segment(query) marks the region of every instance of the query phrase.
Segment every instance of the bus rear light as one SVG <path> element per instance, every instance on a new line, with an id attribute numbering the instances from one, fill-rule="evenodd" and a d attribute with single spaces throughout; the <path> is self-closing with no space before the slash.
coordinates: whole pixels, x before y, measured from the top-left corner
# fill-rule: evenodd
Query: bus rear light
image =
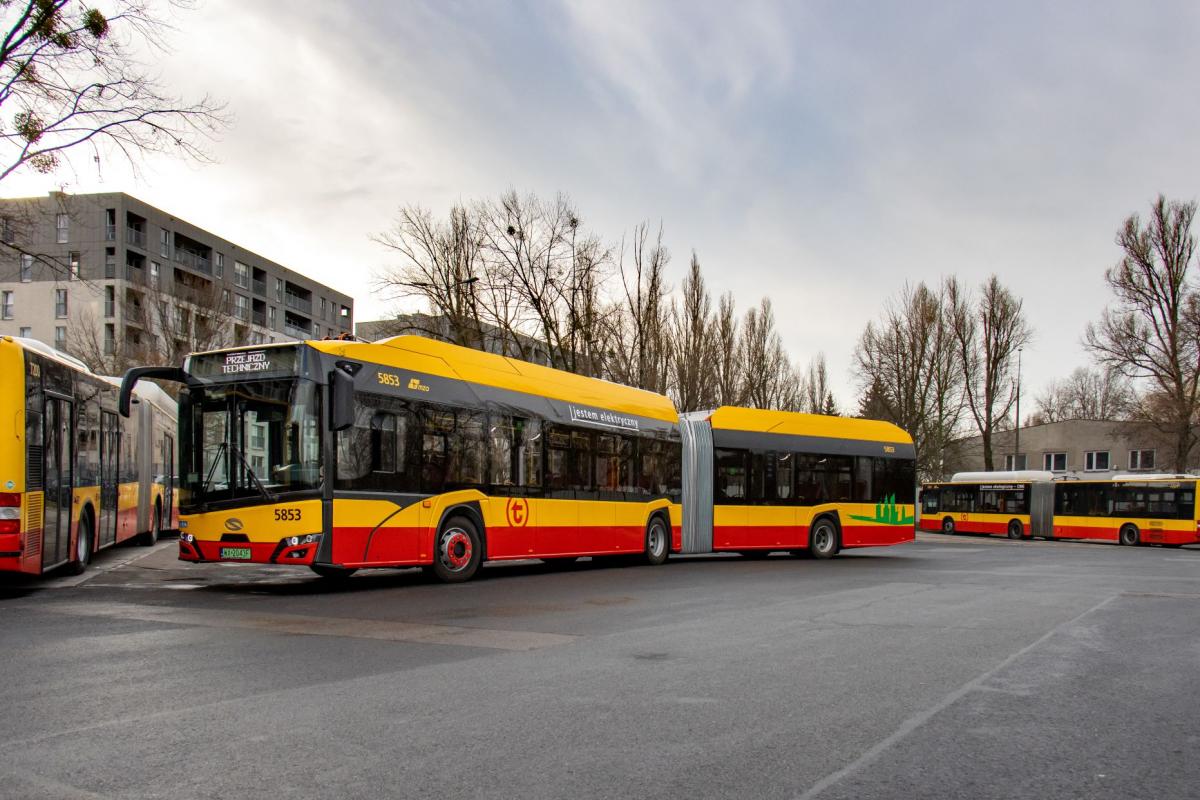
<path id="1" fill-rule="evenodd" d="M 21 496 L 19 493 L 5 492 L 0 492 L 0 514 L 4 509 L 15 508 L 19 509 L 21 505 Z M 0 518 L 5 518 L 1 516 Z"/>
<path id="2" fill-rule="evenodd" d="M 0 505 L 0 534 L 19 534 L 21 522 L 21 510 L 19 506 L 19 495 L 5 495 L 8 497 L 17 497 L 17 504 L 13 505 Z"/>

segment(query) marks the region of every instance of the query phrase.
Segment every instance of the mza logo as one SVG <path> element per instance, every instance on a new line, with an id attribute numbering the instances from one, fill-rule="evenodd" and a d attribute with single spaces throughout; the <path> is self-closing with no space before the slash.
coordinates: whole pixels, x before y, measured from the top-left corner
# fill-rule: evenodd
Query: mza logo
<path id="1" fill-rule="evenodd" d="M 429 392 L 431 388 L 427 385 L 422 383 L 419 378 L 414 377 L 409 380 L 408 385 L 408 389 L 424 392 Z"/>
<path id="2" fill-rule="evenodd" d="M 524 527 L 528 524 L 529 512 L 528 500 L 524 498 L 510 498 L 507 503 L 506 508 L 506 515 L 508 523 L 510 527 Z"/>

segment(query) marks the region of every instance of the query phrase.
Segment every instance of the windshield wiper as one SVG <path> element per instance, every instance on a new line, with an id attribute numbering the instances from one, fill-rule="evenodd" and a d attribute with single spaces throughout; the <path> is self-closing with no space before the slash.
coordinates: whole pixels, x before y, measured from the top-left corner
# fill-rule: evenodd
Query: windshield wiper
<path id="1" fill-rule="evenodd" d="M 207 494 L 212 478 L 217 466 L 221 460 L 221 454 L 226 450 L 226 442 L 221 442 L 218 446 L 217 451 L 209 470 L 202 485 L 202 490 Z"/>
<path id="2" fill-rule="evenodd" d="M 265 486 L 248 463 L 244 455 L 237 447 L 230 445 L 229 452 L 234 453 L 264 498 L 270 502 L 277 502 L 277 497 L 266 490 Z"/>

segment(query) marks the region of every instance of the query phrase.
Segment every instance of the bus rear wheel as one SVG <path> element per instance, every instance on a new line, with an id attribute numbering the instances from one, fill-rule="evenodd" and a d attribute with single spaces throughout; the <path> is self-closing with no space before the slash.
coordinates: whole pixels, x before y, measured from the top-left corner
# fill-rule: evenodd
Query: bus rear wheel
<path id="1" fill-rule="evenodd" d="M 811 527 L 809 535 L 809 552 L 813 558 L 822 560 L 831 558 L 838 552 L 838 541 L 837 528 L 829 518 L 821 518 Z"/>
<path id="2" fill-rule="evenodd" d="M 945 534 L 955 534 L 955 524 L 953 519 L 947 516 L 942 523 L 942 532 Z"/>
<path id="3" fill-rule="evenodd" d="M 1008 526 L 1007 536 L 1011 539 L 1024 539 L 1024 534 L 1023 525 L 1017 520 L 1011 520 Z"/>
<path id="4" fill-rule="evenodd" d="M 656 566 L 663 564 L 669 555 L 669 539 L 666 526 L 660 516 L 655 516 L 650 519 L 646 529 L 644 548 L 644 559 L 649 565 Z"/>
<path id="5" fill-rule="evenodd" d="M 1128 524 L 1120 529 L 1118 542 L 1122 545 L 1129 546 L 1135 546 L 1139 544 L 1140 540 L 1140 534 L 1136 526 Z"/>
<path id="6" fill-rule="evenodd" d="M 161 532 L 161 502 L 156 500 L 154 508 L 151 513 L 150 529 L 137 537 L 137 544 L 144 546 L 152 546 L 157 543 L 159 537 Z"/>
<path id="7" fill-rule="evenodd" d="M 78 575 L 83 573 L 90 563 L 93 553 L 93 541 L 92 528 L 89 515 L 85 512 L 81 517 L 77 529 L 77 537 L 74 557 L 68 566 L 70 574 Z"/>
<path id="8" fill-rule="evenodd" d="M 481 539 L 475 524 L 468 518 L 461 516 L 454 516 L 445 521 L 438 534 L 434 557 L 433 570 L 437 577 L 444 582 L 464 582 L 471 579 L 477 573 L 482 557 Z"/>

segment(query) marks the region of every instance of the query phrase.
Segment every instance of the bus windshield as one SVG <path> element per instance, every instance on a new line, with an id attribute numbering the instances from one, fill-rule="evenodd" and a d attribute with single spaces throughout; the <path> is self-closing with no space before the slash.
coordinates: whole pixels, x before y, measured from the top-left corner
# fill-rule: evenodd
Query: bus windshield
<path id="1" fill-rule="evenodd" d="M 228 500 L 260 498 L 272 502 L 277 494 L 320 489 L 321 481 L 321 434 L 318 388 L 311 380 L 291 378 L 189 388 L 185 399 L 186 411 L 181 411 L 182 471 L 182 503 L 193 505 Z"/>

